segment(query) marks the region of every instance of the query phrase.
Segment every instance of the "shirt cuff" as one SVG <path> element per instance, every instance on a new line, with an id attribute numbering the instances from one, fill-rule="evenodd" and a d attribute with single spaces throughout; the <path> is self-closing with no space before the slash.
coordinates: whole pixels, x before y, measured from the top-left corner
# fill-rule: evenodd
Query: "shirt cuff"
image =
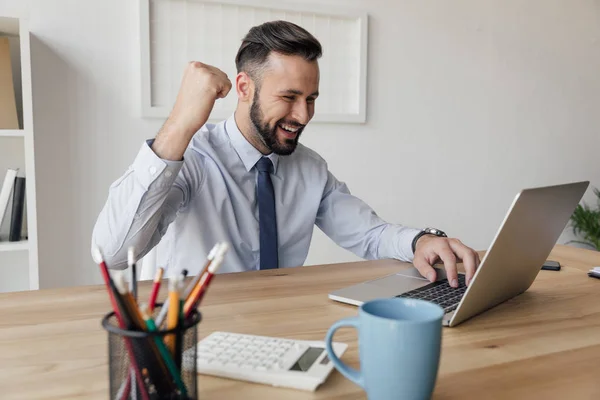
<path id="1" fill-rule="evenodd" d="M 183 165 L 184 161 L 174 161 L 161 159 L 154 152 L 151 147 L 155 139 L 151 139 L 144 142 L 133 163 L 133 169 L 138 181 L 147 191 L 152 183 L 162 188 L 172 186 L 177 176 Z"/>
<path id="2" fill-rule="evenodd" d="M 390 225 L 383 231 L 382 235 L 379 258 L 392 258 L 407 262 L 412 262 L 414 258 L 414 254 L 412 248 L 412 242 L 416 235 L 420 233 L 421 229 L 407 227 L 399 225 Z"/>

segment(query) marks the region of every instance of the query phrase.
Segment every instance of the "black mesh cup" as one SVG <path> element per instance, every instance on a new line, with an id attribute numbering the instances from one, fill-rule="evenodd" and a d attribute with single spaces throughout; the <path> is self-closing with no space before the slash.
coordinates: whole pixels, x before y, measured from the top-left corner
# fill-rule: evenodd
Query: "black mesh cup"
<path id="1" fill-rule="evenodd" d="M 114 312 L 107 313 L 102 320 L 102 325 L 108 333 L 110 400 L 136 400 L 140 399 L 157 400 L 197 400 L 197 367 L 196 360 L 197 328 L 202 316 L 195 308 L 191 316 L 177 328 L 169 330 L 158 330 L 154 332 L 121 329 Z M 159 312 L 162 304 L 157 304 L 153 312 L 154 319 Z M 165 343 L 172 343 L 171 348 Z"/>

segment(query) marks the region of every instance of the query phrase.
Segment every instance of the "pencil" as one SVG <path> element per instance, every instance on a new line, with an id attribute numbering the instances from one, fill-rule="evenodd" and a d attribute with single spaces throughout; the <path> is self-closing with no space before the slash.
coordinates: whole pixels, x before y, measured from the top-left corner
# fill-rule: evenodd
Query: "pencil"
<path id="1" fill-rule="evenodd" d="M 187 319 L 191 314 L 193 309 L 197 308 L 209 285 L 214 275 L 223 262 L 224 256 L 228 249 L 228 243 L 222 243 L 217 254 L 205 273 L 203 275 L 198 283 L 190 295 L 186 300 L 184 307 L 184 318 Z"/>
<path id="2" fill-rule="evenodd" d="M 193 279 L 188 285 L 183 293 L 182 297 L 185 301 L 191 292 L 214 258 L 217 251 L 221 244 L 217 243 L 210 251 L 207 257 L 207 261 L 199 274 L 193 278 Z M 160 312 L 155 321 L 156 325 L 159 327 L 161 327 L 166 318 L 169 306 L 167 301 L 162 307 Z"/>
<path id="3" fill-rule="evenodd" d="M 99 247 L 95 246 L 93 249 L 93 259 L 100 267 L 103 278 L 108 290 L 110 300 L 112 304 L 118 324 L 121 329 L 128 329 L 125 325 L 115 297 L 117 293 L 114 283 L 110 277 L 107 266 L 103 259 L 101 251 Z M 130 357 L 130 361 L 136 373 L 135 374 L 139 386 L 141 390 L 141 397 L 145 400 L 149 400 L 147 389 L 142 379 L 138 363 L 136 357 L 129 339 L 125 338 L 124 341 Z"/>
<path id="4" fill-rule="evenodd" d="M 154 335 L 154 340 L 165 363 L 176 385 L 184 397 L 187 397 L 187 392 L 179 371 L 169 351 L 160 337 Z M 149 315 L 147 306 L 141 306 L 141 314 L 146 324 L 148 332 L 156 332 L 157 328 L 153 320 Z"/>
<path id="5" fill-rule="evenodd" d="M 150 297 L 149 302 L 149 311 L 151 312 L 154 310 L 159 291 L 160 289 L 162 277 L 164 272 L 164 268 L 160 267 L 157 271 L 154 280 Z"/>
<path id="6" fill-rule="evenodd" d="M 118 271 L 115 277 L 115 284 L 123 299 L 127 311 L 130 316 L 133 329 L 141 331 L 145 331 L 145 323 L 138 308 L 131 292 L 130 292 L 126 283 L 125 277 L 122 271 Z"/>
<path id="7" fill-rule="evenodd" d="M 210 268 L 214 267 L 214 265 L 220 257 L 222 262 L 222 257 L 227 250 L 229 246 L 225 243 L 220 243 L 215 254 L 214 258 L 211 262 L 207 264 L 207 268 L 202 274 L 192 290 L 186 297 L 186 304 L 188 308 L 190 303 L 196 302 L 200 295 L 200 291 L 204 285 L 204 280 L 208 279 L 208 272 Z"/>
<path id="8" fill-rule="evenodd" d="M 169 281 L 169 293 L 168 297 L 169 309 L 167 315 L 167 330 L 169 330 L 177 328 L 179 317 L 178 319 L 179 309 L 179 295 L 177 281 L 177 277 L 171 277 Z M 170 352 L 174 355 L 175 349 L 175 334 L 169 334 L 165 336 L 165 343 Z"/>
<path id="9" fill-rule="evenodd" d="M 123 296 L 124 291 L 121 287 L 126 286 L 124 282 L 124 276 L 122 271 L 117 271 L 113 280 L 113 284 L 115 289 L 115 297 L 120 309 L 124 327 L 124 329 L 137 329 L 134 323 L 126 300 Z M 122 400 L 125 400 L 129 398 L 136 398 L 137 386 L 131 384 L 132 380 L 135 380 L 137 374 L 132 366 L 125 382 L 123 382 L 116 397 Z M 143 357 L 140 357 L 140 342 L 136 339 L 127 339 L 132 341 L 131 347 L 137 349 L 136 355 L 137 354 L 144 364 Z M 148 382 L 148 393 L 150 397 L 155 389 L 154 385 L 150 382 Z"/>
<path id="10" fill-rule="evenodd" d="M 137 276 L 136 271 L 135 252 L 133 247 L 128 248 L 128 264 L 130 268 L 131 272 L 131 283 L 130 281 L 131 286 L 130 290 L 133 294 L 133 296 L 137 303 Z"/>
<path id="11" fill-rule="evenodd" d="M 159 350 L 152 339 L 149 337 L 145 338 L 135 339 L 140 348 L 141 354 L 147 361 L 145 365 L 149 370 L 149 375 L 154 382 L 156 387 L 161 393 L 165 393 L 169 392 L 175 388 L 173 382 L 163 379 L 168 373 L 167 367 L 162 360 Z M 121 293 L 128 312 L 131 316 L 133 328 L 142 332 L 147 331 L 146 324 L 138 307 L 132 295 L 128 290 L 124 275 L 122 273 L 116 276 L 116 285 Z"/>
<path id="12" fill-rule="evenodd" d="M 200 272 L 198 273 L 186 288 L 184 292 L 183 297 L 187 300 L 190 294 L 199 281 L 214 259 L 221 246 L 220 241 L 213 246 L 207 257 L 207 261 Z"/>

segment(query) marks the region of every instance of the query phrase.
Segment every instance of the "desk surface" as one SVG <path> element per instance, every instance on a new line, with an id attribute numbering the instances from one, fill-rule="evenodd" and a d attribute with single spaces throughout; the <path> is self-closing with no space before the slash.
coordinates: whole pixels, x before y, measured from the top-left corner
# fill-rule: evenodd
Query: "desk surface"
<path id="1" fill-rule="evenodd" d="M 441 362 L 434 399 L 521 399 L 600 399 L 600 379 L 597 374 L 600 360 L 600 280 L 589 278 L 586 273 L 590 267 L 600 265 L 600 253 L 558 245 L 550 256 L 563 264 L 561 272 L 541 271 L 533 285 L 527 292 L 454 328 L 444 328 Z M 4 294 L 0 295 L 0 397 L 4 399 L 108 399 L 107 337 L 100 324 L 101 317 L 110 307 L 104 286 L 83 287 Z M 199 334 L 203 337 L 216 330 L 323 341 L 327 328 L 337 319 L 356 315 L 357 308 L 328 300 L 327 293 L 333 289 L 396 272 L 409 265 L 391 260 L 372 261 L 222 275 L 215 278 L 201 308 L 203 316 Z M 273 387 L 199 375 L 200 399 L 365 399 L 363 391 L 334 371 L 326 382 L 314 393 Z M 355 367 L 359 366 L 355 330 L 343 328 L 336 335 L 335 340 L 350 343 L 343 360 Z M 145 297 L 149 292 L 149 281 L 140 285 L 140 294 Z"/>

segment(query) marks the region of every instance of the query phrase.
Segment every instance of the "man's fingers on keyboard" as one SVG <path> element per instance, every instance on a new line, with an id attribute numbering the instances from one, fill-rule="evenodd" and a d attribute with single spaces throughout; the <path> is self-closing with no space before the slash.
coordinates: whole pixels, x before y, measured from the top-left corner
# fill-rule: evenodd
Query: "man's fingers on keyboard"
<path id="1" fill-rule="evenodd" d="M 434 282 L 436 279 L 436 273 L 434 269 L 427 261 L 422 255 L 416 255 L 413 261 L 413 264 L 415 267 L 423 277 L 427 278 L 430 282 Z"/>
<path id="2" fill-rule="evenodd" d="M 456 263 L 456 257 L 449 246 L 446 244 L 440 248 L 438 252 L 439 256 L 444 264 L 448 280 L 451 286 L 455 288 L 458 287 L 458 277 Z"/>
<path id="3" fill-rule="evenodd" d="M 478 254 L 473 250 L 466 246 L 461 242 L 457 239 L 450 239 L 449 244 L 453 252 L 462 260 L 463 264 L 466 274 L 466 285 L 468 286 L 476 270 L 479 263 L 478 260 Z"/>

